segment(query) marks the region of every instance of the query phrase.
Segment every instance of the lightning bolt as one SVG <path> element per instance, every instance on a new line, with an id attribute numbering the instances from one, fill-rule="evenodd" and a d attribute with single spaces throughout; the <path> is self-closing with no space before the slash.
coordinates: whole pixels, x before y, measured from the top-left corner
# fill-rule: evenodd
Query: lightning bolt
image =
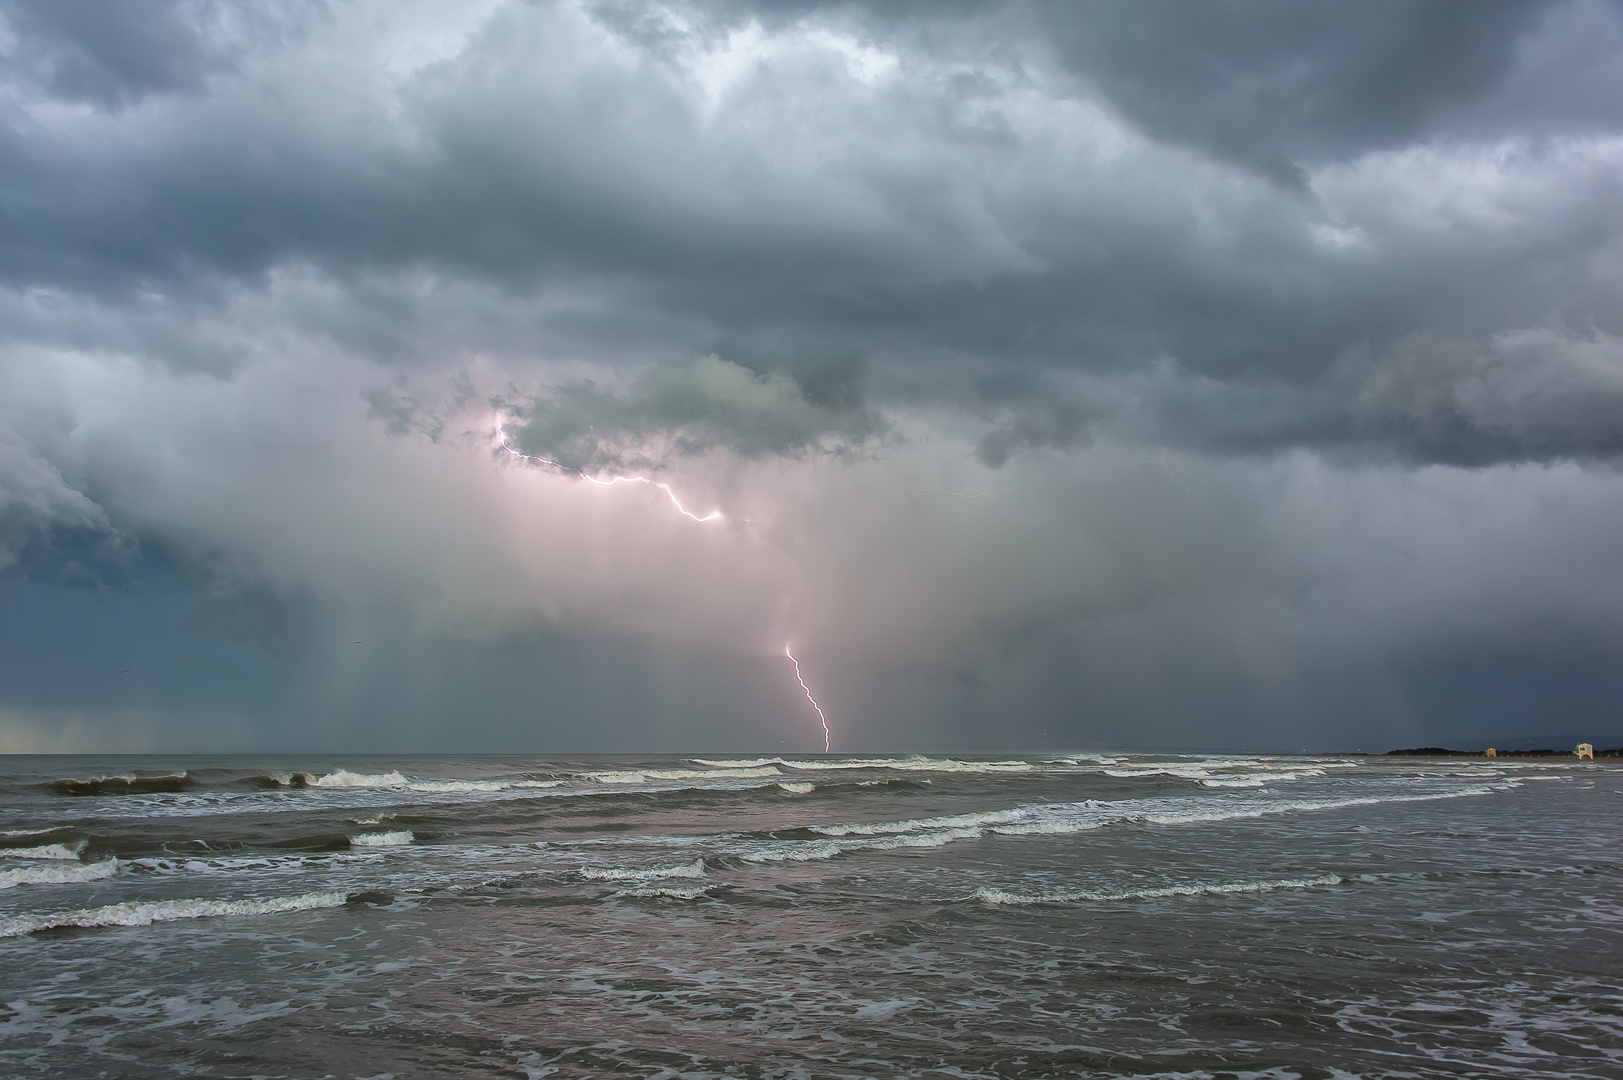
<path id="1" fill-rule="evenodd" d="M 829 752 L 831 747 L 831 734 L 825 714 L 813 696 L 801 673 L 800 666 L 797 659 L 792 655 L 791 645 L 786 643 L 785 648 L 785 655 L 793 662 L 796 678 L 806 697 L 819 717 L 825 739 L 825 753 Z"/>
<path id="2" fill-rule="evenodd" d="M 607 480 L 592 476 L 551 459 L 525 453 L 510 445 L 505 436 L 503 417 L 498 413 L 495 424 L 499 445 L 510 454 L 516 457 L 552 467 L 598 486 L 612 487 L 620 483 L 644 484 L 660 489 L 681 514 L 699 523 L 705 523 L 722 520 L 724 516 L 719 509 L 701 517 L 686 508 L 674 493 L 669 485 L 644 476 L 615 476 Z"/>

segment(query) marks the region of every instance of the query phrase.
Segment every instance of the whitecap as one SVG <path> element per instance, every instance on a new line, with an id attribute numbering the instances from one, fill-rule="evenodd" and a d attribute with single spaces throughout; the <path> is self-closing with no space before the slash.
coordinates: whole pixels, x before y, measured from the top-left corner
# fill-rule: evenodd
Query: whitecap
<path id="1" fill-rule="evenodd" d="M 626 784 L 643 783 L 652 780 L 682 780 L 780 776 L 780 772 L 775 768 L 768 766 L 749 766 L 745 767 L 698 770 L 685 769 L 663 770 L 655 769 L 603 771 L 584 774 L 582 779 L 605 784 Z"/>
<path id="2" fill-rule="evenodd" d="M 665 886 L 640 888 L 624 890 L 614 893 L 613 897 L 638 898 L 656 898 L 693 900 L 705 895 L 712 886 L 708 884 L 689 886 Z"/>
<path id="3" fill-rule="evenodd" d="M 815 784 L 808 782 L 800 782 L 784 781 L 776 784 L 777 787 L 787 792 L 794 794 L 806 794 L 815 790 Z"/>
<path id="4" fill-rule="evenodd" d="M 1232 883 L 1192 884 L 1111 892 L 1084 890 L 1034 894 L 1018 894 L 990 888 L 980 888 L 973 894 L 973 898 L 989 904 L 1002 905 L 1025 905 L 1082 901 L 1107 902 L 1187 896 L 1218 895 L 1251 892 L 1257 893 L 1279 889 L 1316 887 L 1340 884 L 1344 879 L 1335 875 L 1322 875 L 1314 878 L 1284 879 Z"/>
<path id="5" fill-rule="evenodd" d="M 398 771 L 376 774 L 353 773 L 343 769 L 316 777 L 309 781 L 310 786 L 321 788 L 357 788 L 398 787 L 407 786 L 411 781 Z"/>
<path id="6" fill-rule="evenodd" d="M 585 878 L 592 880 L 618 881 L 681 878 L 702 878 L 707 874 L 703 858 L 678 866 L 632 868 L 626 867 L 581 867 L 578 872 Z"/>
<path id="7" fill-rule="evenodd" d="M 17 867 L 0 871 L 0 890 L 23 885 L 48 884 L 71 884 L 109 878 L 118 872 L 119 861 L 115 858 L 91 863 L 59 866 Z"/>
<path id="8" fill-rule="evenodd" d="M 144 926 L 154 923 L 215 916 L 272 914 L 341 906 L 349 899 L 344 892 L 310 892 L 302 895 L 258 900 L 234 900 L 184 899 L 121 903 L 97 908 L 4 917 L 0 917 L 0 938 L 19 936 L 47 929 L 70 927 Z"/>
<path id="9" fill-rule="evenodd" d="M 349 841 L 352 846 L 367 847 L 378 847 L 407 845 L 413 842 L 414 834 L 409 830 L 395 830 L 379 833 L 367 833 L 349 837 Z"/>
<path id="10" fill-rule="evenodd" d="M 79 840 L 72 845 L 56 844 L 49 844 L 35 847 L 7 849 L 0 850 L 0 856 L 33 860 L 77 860 L 85 845 L 85 841 Z"/>
<path id="11" fill-rule="evenodd" d="M 1028 771 L 1034 767 L 1028 762 L 1020 760 L 986 761 L 966 761 L 948 758 L 931 758 L 920 755 L 903 758 L 842 759 L 813 761 L 775 757 L 732 761 L 704 759 L 691 759 L 700 764 L 734 770 L 756 769 L 766 766 L 777 766 L 802 771 L 881 769 L 913 771 L 986 773 Z"/>

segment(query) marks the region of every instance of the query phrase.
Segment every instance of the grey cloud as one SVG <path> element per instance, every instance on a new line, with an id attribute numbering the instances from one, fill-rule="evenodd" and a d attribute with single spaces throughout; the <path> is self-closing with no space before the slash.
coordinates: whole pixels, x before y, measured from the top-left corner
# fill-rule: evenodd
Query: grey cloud
<path id="1" fill-rule="evenodd" d="M 512 443 L 526 454 L 546 458 L 572 471 L 594 473 L 609 468 L 646 467 L 667 464 L 672 455 L 693 456 L 724 449 L 744 459 L 800 456 L 811 451 L 852 454 L 884 434 L 883 419 L 858 404 L 831 404 L 814 401 L 792 377 L 781 371 L 760 375 L 711 354 L 683 366 L 660 366 L 647 371 L 621 396 L 584 382 L 561 386 L 523 403 L 503 401 L 522 421 L 512 432 Z"/>
<path id="2" fill-rule="evenodd" d="M 112 4 L 88 0 L 7 0 L 0 12 L 15 41 L 3 66 L 38 82 L 42 89 L 55 97 L 92 102 L 105 107 L 129 105 L 152 93 L 199 89 L 210 59 L 203 26 L 223 15 L 219 7 L 204 0 L 127 0 Z"/>
<path id="3" fill-rule="evenodd" d="M 105 509 L 66 481 L 59 469 L 37 452 L 31 440 L 0 421 L 0 572 L 23 560 L 25 568 L 39 574 L 71 580 L 96 580 L 86 563 L 129 557 L 134 537 L 113 525 Z"/>
<path id="4" fill-rule="evenodd" d="M 848 394 L 858 370 L 874 407 L 944 401 L 990 420 L 985 461 L 1110 433 L 1220 452 L 1381 441 L 1339 373 L 1347 357 L 1435 327 L 1486 338 L 1551 317 L 1623 333 L 1613 271 L 1623 231 L 1615 200 L 1623 119 L 1594 102 L 1623 98 L 1623 21 L 1614 5 L 1439 2 L 1426 4 L 960 5 L 499 5 L 489 20 L 428 34 L 438 57 L 375 79 L 332 57 L 374 46 L 361 9 L 271 9 L 239 32 L 256 64 L 219 70 L 195 93 L 53 128 L 13 111 L 0 134 L 0 274 L 22 292 L 52 286 L 141 314 L 146 351 L 180 365 L 227 371 L 248 340 L 212 347 L 189 322 L 227 297 L 258 296 L 262 315 L 393 363 L 434 362 L 425 340 L 527 366 L 566 355 L 633 369 L 712 351 L 756 372 L 787 371 L 811 394 Z M 328 296 L 270 311 L 281 282 L 302 277 Z M 1558 443 L 1500 440 L 1503 453 L 1549 457 Z M 1065 379 L 1088 381 L 1086 395 L 1053 394 Z M 385 30 L 420 45 L 405 17 Z M 1560 67 L 1568 89 L 1539 95 Z M 1602 138 L 1550 146 L 1575 131 Z M 1029 391 L 991 391 L 1015 376 Z"/>
<path id="5" fill-rule="evenodd" d="M 1304 167 L 1401 144 L 1445 129 L 1466 107 L 1497 89 L 1514 72 L 1519 42 L 1555 9 L 1556 4 L 1513 0 L 1377 0 L 1351 5 L 1329 0 L 1223 0 L 1191 6 L 1172 0 L 1143 0 L 1083 8 L 1063 3 L 1039 5 L 1037 20 L 1066 64 L 1144 129 L 1257 168 L 1276 179 L 1299 186 L 1305 185 Z"/>
<path id="6" fill-rule="evenodd" d="M 1585 456 L 1623 454 L 1623 339 L 1597 330 L 1581 337 L 1553 329 L 1525 329 L 1501 332 L 1484 341 L 1421 334 L 1398 342 L 1375 366 L 1358 399 L 1364 419 L 1410 439 L 1429 456 L 1471 463 L 1507 457 Z"/>

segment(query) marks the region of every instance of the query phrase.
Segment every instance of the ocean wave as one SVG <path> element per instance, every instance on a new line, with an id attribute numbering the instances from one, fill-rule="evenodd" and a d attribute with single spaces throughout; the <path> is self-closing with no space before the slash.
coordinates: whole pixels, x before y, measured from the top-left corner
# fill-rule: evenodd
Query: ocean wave
<path id="1" fill-rule="evenodd" d="M 777 787 L 787 792 L 794 794 L 806 794 L 815 790 L 815 784 L 808 782 L 802 782 L 784 781 L 776 784 Z"/>
<path id="2" fill-rule="evenodd" d="M 347 893 L 323 891 L 294 896 L 257 900 L 230 900 L 184 899 L 121 903 L 97 908 L 4 917 L 0 917 L 0 938 L 16 937 L 48 929 L 75 927 L 145 926 L 153 923 L 229 915 L 256 915 L 282 913 L 341 906 L 349 900 Z"/>
<path id="3" fill-rule="evenodd" d="M 736 768 L 726 767 L 702 770 L 682 769 L 651 769 L 603 771 L 582 774 L 582 779 L 601 784 L 628 784 L 643 783 L 653 780 L 729 779 L 739 777 L 773 777 L 782 775 L 777 769 L 769 766 L 750 766 Z"/>
<path id="4" fill-rule="evenodd" d="M 675 866 L 631 868 L 625 867 L 581 867 L 578 871 L 582 877 L 591 880 L 618 881 L 681 878 L 702 878 L 706 876 L 705 864 L 702 858 L 689 863 Z"/>
<path id="5" fill-rule="evenodd" d="M 1066 835 L 1122 824 L 1184 825 L 1248 819 L 1293 812 L 1311 812 L 1371 805 L 1485 795 L 1502 789 L 1505 785 L 1479 785 L 1450 791 L 1308 800 L 1248 800 L 1241 796 L 1216 796 L 1200 799 L 1159 799 L 1026 805 L 1010 809 L 895 821 L 811 826 L 809 831 L 831 838 L 817 841 L 777 840 L 757 842 L 738 852 L 739 857 L 752 862 L 819 861 L 851 852 L 940 846 L 959 840 L 992 835 Z"/>
<path id="6" fill-rule="evenodd" d="M 956 840 L 978 838 L 986 833 L 982 827 L 971 826 L 952 829 L 935 829 L 928 832 L 835 840 L 809 841 L 784 841 L 755 845 L 739 853 L 739 857 L 748 862 L 806 862 L 827 860 L 849 852 L 941 847 Z"/>
<path id="7" fill-rule="evenodd" d="M 916 755 L 904 758 L 845 759 L 822 761 L 812 761 L 774 757 L 734 761 L 722 759 L 690 759 L 697 763 L 715 768 L 734 770 L 761 768 L 767 766 L 775 766 L 802 771 L 869 769 L 886 769 L 890 770 L 977 773 L 1016 772 L 1032 770 L 1033 766 L 1022 759 L 983 762 Z"/>
<path id="8" fill-rule="evenodd" d="M 59 844 L 50 844 L 33 847 L 0 849 L 0 857 L 34 860 L 77 860 L 85 845 L 85 841 L 80 840 L 71 845 Z"/>
<path id="9" fill-rule="evenodd" d="M 84 778 L 68 778 L 47 782 L 43 786 L 57 795 L 73 797 L 130 795 L 183 792 L 197 785 L 184 771 L 178 774 L 153 777 L 142 777 L 130 774 Z"/>
<path id="10" fill-rule="evenodd" d="M 320 788 L 356 788 L 405 787 L 412 782 L 397 770 L 376 774 L 355 773 L 340 769 L 332 773 L 313 776 L 308 779 L 308 786 Z"/>
<path id="11" fill-rule="evenodd" d="M 989 904 L 1015 906 L 1083 901 L 1108 902 L 1188 896 L 1217 895 L 1252 892 L 1257 893 L 1279 889 L 1319 887 L 1340 884 L 1344 879 L 1335 875 L 1322 875 L 1314 878 L 1286 879 L 1231 883 L 1181 885 L 1114 892 L 1102 892 L 1086 890 L 1032 894 L 1018 894 L 990 888 L 977 889 L 972 898 Z"/>
<path id="12" fill-rule="evenodd" d="M 614 893 L 613 897 L 636 898 L 652 898 L 694 900 L 704 896 L 713 885 L 708 884 L 687 886 L 667 886 L 647 887 L 623 890 Z"/>
<path id="13" fill-rule="evenodd" d="M 559 787 L 565 782 L 560 780 L 509 780 L 497 781 L 449 779 L 445 780 L 412 780 L 407 785 L 413 792 L 434 793 L 444 792 L 452 793 L 501 792 L 526 789 L 545 789 Z"/>
<path id="14" fill-rule="evenodd" d="M 885 822 L 859 823 L 813 826 L 812 831 L 829 836 L 857 835 L 862 836 L 900 834 L 975 826 L 982 827 L 1025 819 L 1040 811 L 1040 807 L 1018 807 L 1010 810 L 982 812 Z M 1092 802 L 1078 805 L 1093 806 Z"/>
<path id="15" fill-rule="evenodd" d="M 119 868 L 118 860 L 114 858 L 91 863 L 83 863 L 61 866 L 18 867 L 0 871 L 0 890 L 23 885 L 50 884 L 72 884 L 108 878 L 116 874 Z"/>
<path id="16" fill-rule="evenodd" d="M 414 834 L 409 830 L 394 830 L 380 833 L 365 833 L 348 837 L 350 845 L 356 847 L 380 847 L 410 845 L 414 839 Z"/>

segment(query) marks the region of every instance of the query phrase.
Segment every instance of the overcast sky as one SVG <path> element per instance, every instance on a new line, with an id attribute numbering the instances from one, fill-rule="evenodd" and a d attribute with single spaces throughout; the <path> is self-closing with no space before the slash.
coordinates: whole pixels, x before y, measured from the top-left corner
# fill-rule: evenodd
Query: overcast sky
<path id="1" fill-rule="evenodd" d="M 1607 0 L 749 3 L 0 0 L 0 750 L 812 751 L 823 738 L 783 650 L 791 644 L 845 752 L 1138 746 L 1369 750 L 1527 735 L 1623 736 L 1623 3 Z"/>

